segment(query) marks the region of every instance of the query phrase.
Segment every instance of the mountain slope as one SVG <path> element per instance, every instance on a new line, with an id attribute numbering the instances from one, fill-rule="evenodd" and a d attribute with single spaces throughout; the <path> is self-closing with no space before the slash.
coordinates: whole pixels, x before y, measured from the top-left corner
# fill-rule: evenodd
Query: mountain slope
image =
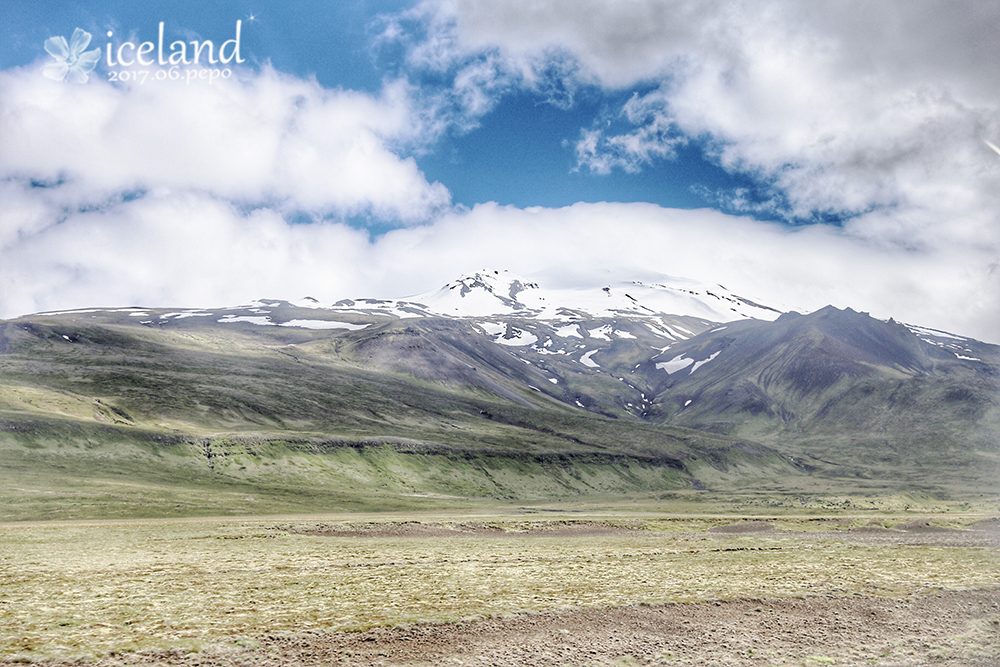
<path id="1" fill-rule="evenodd" d="M 416 502 L 457 502 L 456 498 L 528 499 L 705 489 L 790 495 L 820 488 L 857 492 L 918 489 L 950 495 L 994 492 L 1000 460 L 1000 348 L 958 336 L 829 307 L 808 315 L 778 312 L 717 288 L 640 284 L 576 291 L 547 290 L 516 277 L 481 271 L 416 300 L 346 300 L 329 306 L 271 300 L 225 309 L 91 309 L 34 315 L 0 323 L 0 474 L 7 476 L 0 488 L 15 489 L 36 478 L 35 487 L 6 499 L 37 509 L 69 487 L 86 496 L 97 480 L 132 498 L 124 478 L 160 489 L 129 505 L 130 511 L 179 496 L 211 499 L 175 512 L 259 511 L 265 498 L 271 511 L 403 507 Z M 682 312 L 656 311 L 656 303 Z"/>
<path id="2" fill-rule="evenodd" d="M 855 467 L 899 465 L 901 461 L 923 462 L 923 469 L 986 465 L 995 468 L 1000 447 L 1000 348 L 951 335 L 931 337 L 928 330 L 876 320 L 864 314 L 828 307 L 810 315 L 786 314 L 773 323 L 743 321 L 720 327 L 672 347 L 637 369 L 649 384 L 655 397 L 647 418 L 654 421 L 746 437 Z"/>
<path id="3" fill-rule="evenodd" d="M 384 509 L 467 498 L 534 499 L 738 486 L 749 479 L 776 481 L 802 473 L 787 458 L 755 443 L 679 428 L 613 420 L 585 411 L 531 387 L 538 373 L 469 323 L 429 318 L 418 321 L 381 318 L 359 328 L 285 326 L 255 324 L 261 314 L 239 309 L 207 321 L 203 315 L 179 316 L 170 311 L 125 309 L 22 318 L 0 325 L 0 475 L 4 475 L 0 500 L 5 507 L 25 506 L 28 513 L 9 516 L 64 516 L 52 499 L 81 512 L 74 499 L 111 484 L 115 497 L 142 497 L 125 503 L 131 512 L 208 513 L 224 511 L 322 511 L 338 508 Z M 211 502 L 185 503 L 164 510 L 164 497 L 210 498 Z M 105 496 L 87 507 L 119 506 Z M 297 309 L 286 304 L 274 309 L 297 316 Z"/>

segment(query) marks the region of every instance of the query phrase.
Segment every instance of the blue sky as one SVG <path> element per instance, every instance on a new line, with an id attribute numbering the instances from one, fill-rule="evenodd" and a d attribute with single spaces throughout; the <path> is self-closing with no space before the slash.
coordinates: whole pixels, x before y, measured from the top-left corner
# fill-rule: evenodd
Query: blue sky
<path id="1" fill-rule="evenodd" d="M 706 151 L 696 137 L 672 157 L 651 160 L 633 174 L 619 169 L 603 175 L 579 166 L 573 150 L 583 129 L 604 123 L 622 124 L 615 112 L 637 91 L 649 90 L 648 81 L 635 86 L 609 90 L 590 84 L 575 92 L 572 104 L 553 99 L 550 91 L 512 88 L 497 96 L 494 107 L 470 128 L 454 128 L 412 152 L 425 175 L 448 186 L 454 203 L 469 206 L 489 201 L 518 206 L 566 206 L 578 202 L 652 202 L 666 207 L 697 208 L 719 204 L 714 194 L 740 187 L 756 193 L 760 185 L 752 174 L 726 171 Z M 405 54 L 399 44 L 387 44 L 377 39 L 389 16 L 413 7 L 413 2 L 223 2 L 219 3 L 29 2 L 19 0 L 5 8 L 6 38 L 0 46 L 0 68 L 24 66 L 46 56 L 42 44 L 50 35 L 70 35 L 77 26 L 95 35 L 91 47 L 107 45 L 106 31 L 115 32 L 112 42 L 156 40 L 159 21 L 165 24 L 165 40 L 186 39 L 189 33 L 219 42 L 232 37 L 234 21 L 242 20 L 241 43 L 243 56 L 256 65 L 267 62 L 280 71 L 315 80 L 323 86 L 377 93 L 385 77 L 406 75 Z M 445 87 L 453 72 L 416 72 L 414 78 L 430 89 Z M 752 213 L 760 219 L 786 219 L 778 209 Z M 97 73 L 111 71 L 102 58 Z M 349 220 L 358 226 L 371 217 Z M 385 230 L 386 221 L 370 223 Z"/>
<path id="2" fill-rule="evenodd" d="M 259 298 L 401 296 L 428 290 L 471 270 L 495 266 L 557 281 L 592 282 L 662 274 L 719 282 L 750 297 L 809 310 L 831 303 L 1000 341 L 1000 157 L 984 143 L 1000 141 L 1000 50 L 994 37 L 1000 10 L 970 1 L 962 12 L 945 2 L 879 3 L 767 1 L 755 3 L 667 0 L 535 0 L 387 2 L 47 2 L 7 0 L 0 13 L 0 318 L 46 309 L 99 305 L 219 305 Z M 182 64 L 171 82 L 168 67 L 108 66 L 104 48 L 155 41 L 162 20 L 166 44 L 231 40 L 240 21 L 241 56 L 217 82 L 202 65 Z M 101 58 L 82 84 L 46 77 L 60 65 L 44 48 L 47 40 L 79 29 L 89 32 Z"/>

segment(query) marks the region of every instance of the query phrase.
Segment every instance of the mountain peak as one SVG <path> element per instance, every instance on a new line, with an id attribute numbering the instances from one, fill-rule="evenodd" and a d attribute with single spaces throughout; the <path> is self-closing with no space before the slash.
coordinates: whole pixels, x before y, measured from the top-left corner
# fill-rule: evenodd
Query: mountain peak
<path id="1" fill-rule="evenodd" d="M 503 271 L 484 269 L 476 272 L 465 274 L 436 291 L 412 297 L 409 300 L 423 304 L 431 310 L 445 315 L 476 316 L 521 312 L 534 313 L 545 306 L 538 284 L 515 274 Z"/>
<path id="2" fill-rule="evenodd" d="M 496 297 L 506 304 L 509 298 L 511 305 L 517 304 L 517 295 L 527 290 L 539 290 L 538 284 L 506 271 L 502 272 L 494 270 L 485 270 L 463 275 L 455 281 L 449 283 L 444 287 L 450 290 L 458 289 L 463 298 L 478 291 L 484 291 Z"/>

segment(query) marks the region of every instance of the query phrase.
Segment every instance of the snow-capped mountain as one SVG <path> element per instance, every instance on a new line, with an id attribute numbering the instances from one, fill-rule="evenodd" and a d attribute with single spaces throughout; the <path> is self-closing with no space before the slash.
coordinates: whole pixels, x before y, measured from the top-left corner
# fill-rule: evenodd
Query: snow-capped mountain
<path id="1" fill-rule="evenodd" d="M 44 409 L 57 417 L 160 429 L 273 429 L 284 437 L 301 433 L 384 437 L 469 446 L 532 447 L 554 433 L 572 431 L 573 447 L 590 442 L 589 430 L 599 423 L 609 431 L 596 446 L 610 450 L 679 428 L 683 436 L 745 438 L 818 467 L 829 466 L 834 475 L 896 475 L 900 461 L 919 461 L 911 475 L 954 469 L 956 483 L 966 483 L 962 466 L 987 463 L 995 470 L 1000 442 L 1000 347 L 938 330 L 874 319 L 867 314 L 830 306 L 810 314 L 784 313 L 717 287 L 676 279 L 611 284 L 588 290 L 552 289 L 509 273 L 483 271 L 461 277 L 436 291 L 399 300 L 347 299 L 327 306 L 308 298 L 296 303 L 269 299 L 234 307 L 194 309 L 132 307 L 49 312 L 0 323 L 0 371 L 8 367 L 7 409 L 19 413 Z M 44 385 L 46 369 L 60 365 L 60 381 L 27 394 L 20 389 L 25 382 Z M 660 456 L 663 452 L 650 444 L 643 455 Z M 63 391 L 82 397 L 67 404 Z M 539 414 L 545 422 L 527 428 Z"/>
<path id="2" fill-rule="evenodd" d="M 574 321 L 581 318 L 648 317 L 667 315 L 694 317 L 718 323 L 749 318 L 772 321 L 783 311 L 734 294 L 720 285 L 709 285 L 682 278 L 663 277 L 655 282 L 630 281 L 610 284 L 600 288 L 551 289 L 512 273 L 485 269 L 461 277 L 437 290 L 397 300 L 344 300 L 326 307 L 335 310 L 361 312 L 377 311 L 402 317 L 434 316 L 465 317 L 504 316 L 528 317 L 540 320 Z M 317 308 L 323 306 L 311 298 L 295 302 L 300 306 Z"/>

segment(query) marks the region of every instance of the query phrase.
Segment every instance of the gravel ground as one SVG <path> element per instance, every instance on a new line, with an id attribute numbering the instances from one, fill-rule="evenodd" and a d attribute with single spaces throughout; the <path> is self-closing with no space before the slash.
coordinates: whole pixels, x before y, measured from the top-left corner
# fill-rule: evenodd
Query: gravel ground
<path id="1" fill-rule="evenodd" d="M 467 624 L 418 625 L 407 628 L 381 628 L 362 633 L 332 633 L 263 638 L 258 646 L 247 649 L 232 648 L 196 653 L 145 653 L 108 657 L 95 663 L 101 667 L 150 664 L 209 667 L 361 665 L 494 665 L 498 666 L 603 665 L 860 665 L 897 666 L 928 665 L 979 667 L 1000 665 L 1000 590 L 951 592 L 942 591 L 910 601 L 860 597 L 817 597 L 798 599 L 768 599 L 592 609 L 484 620 Z"/>

